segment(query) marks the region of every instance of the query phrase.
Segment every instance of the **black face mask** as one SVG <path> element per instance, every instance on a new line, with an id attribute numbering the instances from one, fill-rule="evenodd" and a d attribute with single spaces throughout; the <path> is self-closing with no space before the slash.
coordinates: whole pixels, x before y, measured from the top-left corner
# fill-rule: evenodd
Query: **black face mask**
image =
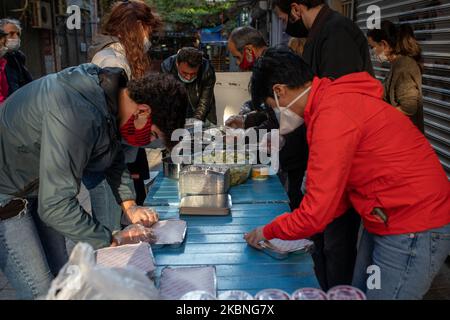
<path id="1" fill-rule="evenodd" d="M 307 38 L 309 34 L 309 30 L 306 27 L 302 19 L 299 20 L 293 23 L 289 21 L 287 25 L 286 31 L 285 31 L 289 36 L 299 38 Z"/>

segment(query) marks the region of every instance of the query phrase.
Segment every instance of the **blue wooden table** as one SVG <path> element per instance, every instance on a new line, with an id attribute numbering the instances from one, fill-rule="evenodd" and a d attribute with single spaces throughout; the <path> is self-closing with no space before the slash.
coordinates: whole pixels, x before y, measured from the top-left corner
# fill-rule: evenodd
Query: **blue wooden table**
<path id="1" fill-rule="evenodd" d="M 187 221 L 188 229 L 185 243 L 179 249 L 163 248 L 154 251 L 157 267 L 156 275 L 158 279 L 162 268 L 169 266 L 176 267 L 187 266 L 212 265 L 216 267 L 218 283 L 218 293 L 227 290 L 244 290 L 254 295 L 260 290 L 270 288 L 277 288 L 291 293 L 301 287 L 319 287 L 313 271 L 313 263 L 309 254 L 292 255 L 287 260 L 276 260 L 262 252 L 248 246 L 243 238 L 244 233 L 273 220 L 278 215 L 289 211 L 288 200 L 283 188 L 277 177 L 273 177 L 263 182 L 249 181 L 245 184 L 231 189 L 233 205 L 231 215 L 223 217 L 197 216 L 182 216 L 181 219 Z M 153 207 L 159 212 L 161 220 L 179 218 L 178 209 L 179 200 L 178 195 L 177 181 L 159 177 L 155 182 L 146 200 L 146 205 Z"/>
<path id="2" fill-rule="evenodd" d="M 289 203 L 289 199 L 280 181 L 277 176 L 271 176 L 267 181 L 260 181 L 248 180 L 247 183 L 230 188 L 230 192 L 233 204 L 265 204 L 272 203 L 287 204 Z M 147 206 L 178 206 L 180 202 L 178 191 L 178 181 L 176 180 L 165 178 L 160 174 L 156 179 L 144 203 Z"/>

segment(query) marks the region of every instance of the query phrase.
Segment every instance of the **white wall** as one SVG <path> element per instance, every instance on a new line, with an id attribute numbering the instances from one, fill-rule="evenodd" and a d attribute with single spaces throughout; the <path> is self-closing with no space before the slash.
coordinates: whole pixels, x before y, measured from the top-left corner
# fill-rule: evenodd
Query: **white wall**
<path id="1" fill-rule="evenodd" d="M 218 125 L 222 125 L 226 119 L 232 115 L 238 114 L 242 105 L 247 101 L 250 100 L 250 94 L 248 90 L 249 80 L 250 82 L 251 72 L 225 72 L 223 73 L 216 73 L 216 77 L 217 79 L 215 89 L 216 105 Z"/>

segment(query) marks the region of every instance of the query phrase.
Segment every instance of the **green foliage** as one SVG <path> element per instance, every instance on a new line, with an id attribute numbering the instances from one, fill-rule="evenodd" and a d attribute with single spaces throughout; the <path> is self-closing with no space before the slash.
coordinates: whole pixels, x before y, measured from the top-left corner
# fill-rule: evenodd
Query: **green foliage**
<path id="1" fill-rule="evenodd" d="M 232 1 L 226 1 L 188 0 L 146 0 L 147 3 L 156 9 L 166 24 L 191 26 L 196 28 L 205 27 L 210 27 L 221 23 L 221 14 L 230 9 L 233 5 Z"/>

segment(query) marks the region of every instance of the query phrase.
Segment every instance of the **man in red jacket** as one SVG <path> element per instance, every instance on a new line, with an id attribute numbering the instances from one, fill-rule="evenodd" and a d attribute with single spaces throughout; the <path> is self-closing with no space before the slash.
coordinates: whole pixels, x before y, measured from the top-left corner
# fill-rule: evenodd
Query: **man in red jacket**
<path id="1" fill-rule="evenodd" d="M 307 128 L 307 136 L 310 149 L 308 168 L 307 192 L 299 208 L 293 212 L 281 215 L 272 222 L 245 235 L 247 242 L 258 249 L 261 241 L 275 239 L 292 240 L 306 238 L 323 231 L 326 226 L 352 206 L 360 213 L 364 224 L 364 231 L 359 249 L 353 284 L 366 292 L 369 299 L 421 299 L 450 252 L 450 184 L 442 167 L 430 144 L 406 117 L 382 101 L 383 89 L 380 83 L 365 73 L 354 73 L 335 80 L 314 78 L 311 70 L 302 59 L 288 51 L 269 49 L 255 66 L 251 82 L 252 99 L 256 102 L 262 101 L 280 110 L 280 127 L 293 129 L 305 121 Z M 381 282 L 367 287 L 367 268 L 372 265 L 380 268 Z"/>

